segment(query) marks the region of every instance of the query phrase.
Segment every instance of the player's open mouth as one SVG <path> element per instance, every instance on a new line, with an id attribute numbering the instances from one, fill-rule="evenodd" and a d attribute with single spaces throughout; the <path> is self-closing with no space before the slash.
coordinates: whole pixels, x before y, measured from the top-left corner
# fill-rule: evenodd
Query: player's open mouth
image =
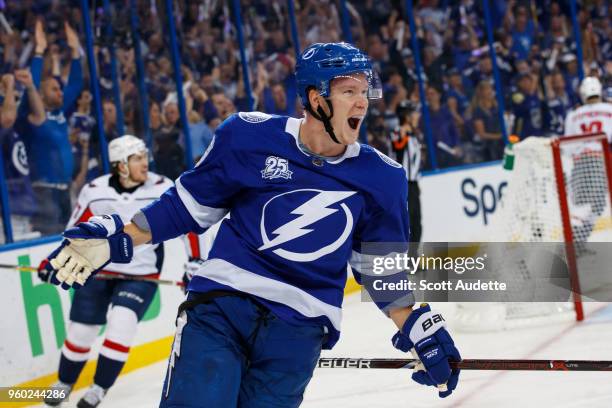
<path id="1" fill-rule="evenodd" d="M 354 130 L 356 130 L 357 129 L 362 118 L 361 116 L 354 116 L 349 118 L 348 119 L 348 123 L 350 127 Z"/>

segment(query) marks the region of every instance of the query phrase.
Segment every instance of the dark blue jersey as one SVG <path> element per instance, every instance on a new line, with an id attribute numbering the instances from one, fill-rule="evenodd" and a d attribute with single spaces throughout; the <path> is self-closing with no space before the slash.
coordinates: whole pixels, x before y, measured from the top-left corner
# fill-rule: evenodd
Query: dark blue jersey
<path id="1" fill-rule="evenodd" d="M 34 214 L 36 210 L 36 205 L 29 176 L 30 172 L 25 144 L 16 132 L 12 128 L 6 129 L 0 128 L 0 144 L 2 148 L 2 152 L 4 164 L 4 174 L 9 195 L 9 203 L 11 214 L 30 216 Z"/>
<path id="2" fill-rule="evenodd" d="M 521 92 L 517 92 L 512 96 L 513 108 L 513 112 L 515 116 L 515 128 L 514 132 L 519 136 L 521 140 L 530 136 L 544 136 L 544 124 L 541 100 L 535 95 L 528 95 Z"/>
<path id="3" fill-rule="evenodd" d="M 563 135 L 564 133 L 564 122 L 566 117 L 569 112 L 577 102 L 567 94 L 556 97 L 547 101 L 547 108 L 545 118 L 545 127 L 550 134 Z"/>
<path id="4" fill-rule="evenodd" d="M 407 181 L 405 171 L 399 164 L 371 147 L 356 143 L 349 145 L 343 155 L 330 162 L 304 152 L 298 141 L 301 120 L 255 112 L 242 112 L 229 117 L 217 130 L 212 143 L 195 168 L 184 173 L 160 199 L 143 210 L 150 227 L 154 243 L 192 231 L 202 232 L 228 214 L 222 222 L 207 260 L 190 283 L 189 291 L 232 290 L 250 294 L 281 318 L 295 324 L 323 324 L 329 329 L 329 338 L 324 347 L 331 348 L 339 336 L 343 294 L 349 263 L 358 281 L 367 256 L 362 249 L 362 242 L 408 243 Z M 383 309 L 400 299 L 409 302 L 412 296 L 408 291 L 395 293 L 398 298 L 376 304 Z"/>

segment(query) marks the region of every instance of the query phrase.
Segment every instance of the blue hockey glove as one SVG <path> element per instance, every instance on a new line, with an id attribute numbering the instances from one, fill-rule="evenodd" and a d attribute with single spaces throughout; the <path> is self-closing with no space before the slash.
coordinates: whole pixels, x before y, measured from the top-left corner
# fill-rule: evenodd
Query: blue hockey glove
<path id="1" fill-rule="evenodd" d="M 65 239 L 56 255 L 48 258 L 52 268 L 58 272 L 54 276 L 56 281 L 60 282 L 63 289 L 72 286 L 77 288 L 85 284 L 88 278 L 96 273 L 110 262 L 121 263 L 129 263 L 133 255 L 133 244 L 130 236 L 123 232 L 123 223 L 117 214 L 91 217 L 87 222 L 82 222 L 64 232 Z"/>
<path id="2" fill-rule="evenodd" d="M 413 380 L 421 384 L 438 387 L 440 397 L 444 398 L 451 394 L 458 384 L 459 369 L 451 369 L 448 361 L 460 361 L 461 357 L 450 335 L 446 329 L 446 324 L 440 313 L 432 312 L 429 305 L 423 303 L 420 308 L 413 310 L 400 331 L 392 337 L 393 346 L 405 352 L 411 351 L 416 354 L 422 363 L 417 366 L 412 376 Z"/>

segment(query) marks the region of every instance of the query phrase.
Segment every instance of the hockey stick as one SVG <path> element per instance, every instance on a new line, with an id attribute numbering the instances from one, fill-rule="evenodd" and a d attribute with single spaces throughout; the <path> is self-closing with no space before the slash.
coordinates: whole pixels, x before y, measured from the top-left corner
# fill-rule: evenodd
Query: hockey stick
<path id="1" fill-rule="evenodd" d="M 95 275 L 93 279 L 100 279 L 109 280 L 116 279 L 136 281 L 150 282 L 162 285 L 169 285 L 183 287 L 184 283 L 180 281 L 169 280 L 138 276 L 128 275 L 113 273 L 100 272 Z"/>
<path id="2" fill-rule="evenodd" d="M 169 285 L 183 287 L 184 283 L 181 281 L 167 280 L 135 275 L 128 275 L 115 273 L 111 273 L 102 271 L 96 274 L 94 278 L 99 279 L 109 280 L 116 279 L 136 281 L 150 282 L 162 285 Z M 15 269 L 24 272 L 37 273 L 37 267 L 5 264 L 0 264 L 0 269 Z"/>
<path id="3" fill-rule="evenodd" d="M 465 359 L 459 362 L 450 362 L 451 367 L 466 370 L 515 370 L 538 371 L 612 371 L 612 361 L 574 360 L 530 360 L 508 359 Z M 393 359 L 375 358 L 371 359 L 361 358 L 320 358 L 318 364 L 318 368 L 359 368 L 392 369 L 406 368 L 413 369 L 419 362 L 419 360 L 413 359 Z"/>

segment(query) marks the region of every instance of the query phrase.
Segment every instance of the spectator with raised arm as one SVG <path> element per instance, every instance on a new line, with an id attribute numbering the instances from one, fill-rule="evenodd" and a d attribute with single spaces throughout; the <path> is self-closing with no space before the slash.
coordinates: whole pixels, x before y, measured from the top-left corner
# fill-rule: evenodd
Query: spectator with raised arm
<path id="1" fill-rule="evenodd" d="M 537 28 L 532 19 L 530 19 L 529 13 L 527 7 L 521 4 L 516 7 L 514 15 L 515 17 L 515 24 L 513 25 L 511 34 L 513 39 L 513 45 L 512 49 L 517 55 L 519 59 L 524 59 L 528 57 L 531 47 L 534 43 L 537 32 Z"/>
<path id="2" fill-rule="evenodd" d="M 71 50 L 72 61 L 67 84 L 63 87 L 55 77 L 42 78 L 43 64 L 43 56 L 47 46 L 47 40 L 41 21 L 35 23 L 35 55 L 32 60 L 30 69 L 34 84 L 40 87 L 46 118 L 41 124 L 29 120 L 31 114 L 35 109 L 28 98 L 24 98 L 19 109 L 20 133 L 24 138 L 31 159 L 33 188 L 38 206 L 38 210 L 32 221 L 34 228 L 45 234 L 57 233 L 63 230 L 70 215 L 70 196 L 69 189 L 73 174 L 74 162 L 71 146 L 68 135 L 68 122 L 65 115 L 67 110 L 75 103 L 83 86 L 83 80 L 80 53 L 80 43 L 76 32 L 65 22 L 64 29 L 67 43 Z"/>
<path id="3" fill-rule="evenodd" d="M 8 190 L 13 238 L 17 240 L 34 237 L 30 220 L 31 216 L 35 213 L 36 207 L 30 179 L 30 172 L 26 147 L 21 137 L 14 129 L 17 114 L 15 84 L 15 79 L 25 87 L 24 98 L 27 98 L 32 108 L 26 119 L 34 125 L 40 125 L 46 118 L 42 101 L 33 83 L 29 70 L 17 70 L 14 75 L 5 73 L 1 78 L 1 84 L 3 95 L 2 105 L 0 109 L 0 144 L 2 151 L 4 166 L 4 175 Z"/>

